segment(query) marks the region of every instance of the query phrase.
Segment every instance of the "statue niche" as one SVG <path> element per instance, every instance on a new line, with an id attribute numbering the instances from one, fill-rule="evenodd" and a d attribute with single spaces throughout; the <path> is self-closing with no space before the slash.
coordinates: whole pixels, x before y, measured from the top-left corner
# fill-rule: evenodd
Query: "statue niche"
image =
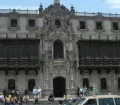
<path id="1" fill-rule="evenodd" d="M 64 58 L 63 45 L 63 44 L 61 40 L 56 40 L 53 44 L 54 55 L 54 59 L 58 59 L 59 58 L 63 59 Z"/>

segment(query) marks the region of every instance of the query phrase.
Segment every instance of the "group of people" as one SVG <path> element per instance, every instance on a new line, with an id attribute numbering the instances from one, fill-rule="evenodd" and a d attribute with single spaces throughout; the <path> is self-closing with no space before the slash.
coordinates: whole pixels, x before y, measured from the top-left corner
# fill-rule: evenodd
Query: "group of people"
<path id="1" fill-rule="evenodd" d="M 22 97 L 18 97 L 11 95 L 7 95 L 5 98 L 5 105 L 15 105 L 17 103 L 20 105 L 22 105 Z"/>
<path id="2" fill-rule="evenodd" d="M 4 105 L 2 104 L 9 105 L 16 105 L 14 104 L 23 105 L 21 104 L 26 103 L 26 105 L 29 101 L 29 97 L 27 88 L 24 92 L 24 96 L 22 97 L 20 97 L 18 89 L 14 90 L 10 90 L 8 91 L 4 89 L 2 93 L 0 95 L 0 104 Z M 33 99 L 34 97 L 34 104 L 38 104 L 39 100 L 39 92 L 38 90 L 36 94 L 35 92 Z"/>
<path id="3" fill-rule="evenodd" d="M 81 86 L 79 89 L 79 96 L 83 97 L 81 96 L 87 96 L 88 95 L 88 91 L 87 87 L 82 88 Z"/>
<path id="4" fill-rule="evenodd" d="M 0 96 L 0 104 L 6 103 L 4 104 L 7 105 L 11 105 L 9 104 L 14 105 L 15 103 L 19 103 L 19 105 L 21 105 L 22 99 L 23 98 L 19 97 L 19 93 L 18 89 L 12 89 L 8 90 L 4 89 Z"/>
<path id="5" fill-rule="evenodd" d="M 88 96 L 90 93 L 91 91 L 91 95 L 96 95 L 97 93 L 97 91 L 96 86 L 90 86 L 89 90 L 85 85 L 84 89 L 81 85 L 80 89 L 78 86 L 78 96 L 82 97 L 83 96 Z"/>

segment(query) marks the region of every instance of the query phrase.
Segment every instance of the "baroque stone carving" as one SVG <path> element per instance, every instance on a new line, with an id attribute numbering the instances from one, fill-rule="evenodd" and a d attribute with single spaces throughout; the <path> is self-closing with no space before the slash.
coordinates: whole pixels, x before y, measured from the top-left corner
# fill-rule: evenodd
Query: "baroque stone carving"
<path id="1" fill-rule="evenodd" d="M 72 52 L 67 50 L 66 53 L 66 58 L 68 61 L 72 60 Z"/>
<path id="2" fill-rule="evenodd" d="M 48 59 L 51 60 L 52 58 L 52 51 L 50 49 L 48 52 Z"/>

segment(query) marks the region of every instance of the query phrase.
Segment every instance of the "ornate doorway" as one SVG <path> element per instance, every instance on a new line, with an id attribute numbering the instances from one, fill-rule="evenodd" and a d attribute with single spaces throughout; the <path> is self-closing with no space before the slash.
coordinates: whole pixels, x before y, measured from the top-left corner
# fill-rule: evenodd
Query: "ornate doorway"
<path id="1" fill-rule="evenodd" d="M 53 92 L 55 97 L 63 97 L 63 96 L 66 92 L 66 83 L 65 78 L 61 77 L 57 77 L 53 79 Z"/>

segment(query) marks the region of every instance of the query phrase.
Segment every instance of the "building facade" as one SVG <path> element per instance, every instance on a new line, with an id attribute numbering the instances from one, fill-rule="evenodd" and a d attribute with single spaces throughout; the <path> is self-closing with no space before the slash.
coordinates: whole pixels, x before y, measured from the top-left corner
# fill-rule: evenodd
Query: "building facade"
<path id="1" fill-rule="evenodd" d="M 83 86 L 87 86 L 87 88 L 94 85 L 97 87 L 99 94 L 106 94 L 110 92 L 119 93 L 120 87 L 120 39 L 120 14 L 89 13 L 75 12 L 74 8 L 72 5 L 69 11 L 64 5 L 61 5 L 59 0 L 54 0 L 54 4 L 52 4 L 43 10 L 42 4 L 40 5 L 39 10 L 9 10 L 5 9 L 0 11 L 0 85 L 0 92 L 4 89 L 14 89 L 18 88 L 19 92 L 23 94 L 25 89 L 28 89 L 30 93 L 35 86 L 42 88 L 42 97 L 48 96 L 51 92 L 57 97 L 61 97 L 65 94 L 72 95 L 77 95 L 77 88 Z"/>

